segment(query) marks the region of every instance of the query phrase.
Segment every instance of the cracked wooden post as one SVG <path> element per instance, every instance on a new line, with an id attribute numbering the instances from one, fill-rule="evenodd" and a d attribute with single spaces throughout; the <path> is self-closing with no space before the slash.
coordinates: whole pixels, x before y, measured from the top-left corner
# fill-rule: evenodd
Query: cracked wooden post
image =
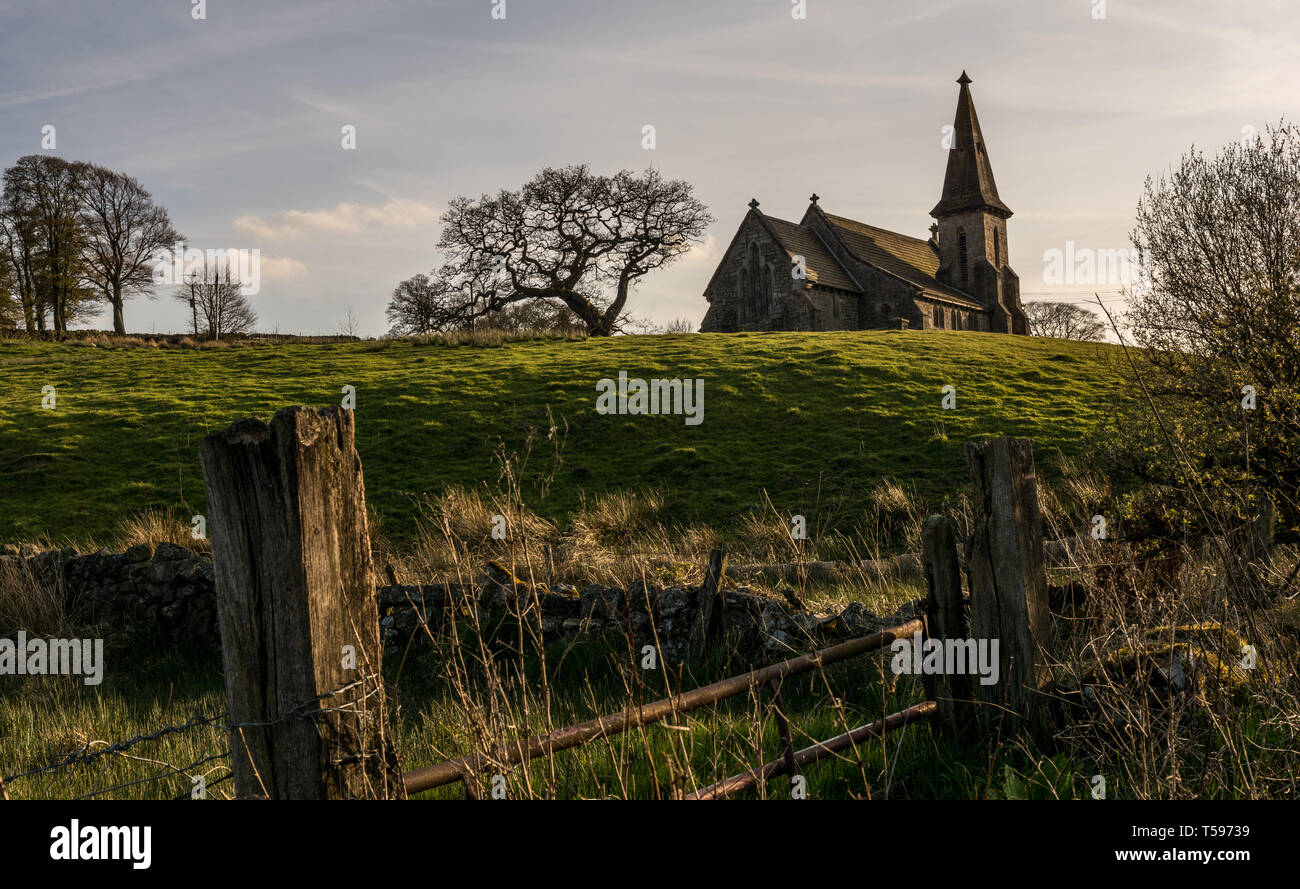
<path id="1" fill-rule="evenodd" d="M 246 418 L 206 437 L 201 448 L 231 734 L 230 744 L 236 792 L 240 798 L 301 799 L 378 799 L 404 796 L 394 738 L 388 726 L 381 672 L 381 650 L 361 464 L 354 446 L 354 415 L 349 409 L 292 407 L 277 411 L 270 424 Z"/>
<path id="2" fill-rule="evenodd" d="M 980 703 L 980 720 L 987 732 L 1002 727 L 1004 734 L 1025 726 L 1035 730 L 1047 727 L 1049 710 L 1045 691 L 1050 679 L 1047 663 L 1051 655 L 1051 625 L 1032 441 L 1005 437 L 989 441 L 967 443 L 966 452 L 974 485 L 972 536 L 969 548 L 970 632 L 976 643 L 998 639 L 998 682 L 986 685 L 974 677 L 970 686 Z"/>
<path id="3" fill-rule="evenodd" d="M 970 639 L 961 582 L 961 569 L 956 540 L 956 526 L 952 519 L 941 515 L 931 515 L 924 524 L 922 562 L 928 588 L 925 620 L 928 637 L 942 643 L 946 640 L 965 640 Z M 955 673 L 951 675 L 924 675 L 927 698 L 936 701 L 938 708 L 934 722 L 937 728 L 952 738 L 961 733 L 970 721 L 971 680 L 967 674 Z"/>

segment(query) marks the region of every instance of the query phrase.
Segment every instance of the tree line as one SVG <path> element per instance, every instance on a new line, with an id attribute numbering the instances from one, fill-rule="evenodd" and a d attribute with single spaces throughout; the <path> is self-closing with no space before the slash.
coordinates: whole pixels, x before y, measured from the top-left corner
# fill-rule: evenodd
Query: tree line
<path id="1" fill-rule="evenodd" d="M 152 292 L 155 257 L 183 239 L 166 212 L 136 178 L 93 163 L 67 160 L 51 155 L 27 155 L 5 170 L 0 205 L 0 326 L 66 333 L 70 324 L 110 306 L 115 333 L 125 334 L 124 305 L 129 298 Z"/>

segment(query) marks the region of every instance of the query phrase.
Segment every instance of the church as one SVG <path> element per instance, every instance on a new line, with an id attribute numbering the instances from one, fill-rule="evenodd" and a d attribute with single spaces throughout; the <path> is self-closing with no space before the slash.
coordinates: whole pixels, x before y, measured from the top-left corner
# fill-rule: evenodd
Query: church
<path id="1" fill-rule="evenodd" d="M 816 193 L 798 224 L 763 213 L 754 199 L 704 293 L 709 305 L 700 332 L 860 330 L 865 329 L 958 329 L 1026 335 L 1029 329 L 1020 299 L 1019 280 L 1007 261 L 1007 221 L 1013 213 L 999 197 L 970 90 L 971 79 L 963 71 L 941 198 L 929 213 L 935 220 L 926 241 L 825 212 Z"/>

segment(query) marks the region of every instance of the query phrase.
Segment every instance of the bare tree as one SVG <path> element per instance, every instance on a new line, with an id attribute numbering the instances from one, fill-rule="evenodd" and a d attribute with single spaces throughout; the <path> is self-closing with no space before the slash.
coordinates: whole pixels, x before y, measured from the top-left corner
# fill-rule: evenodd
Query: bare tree
<path id="1" fill-rule="evenodd" d="M 396 285 L 386 311 L 386 315 L 391 325 L 390 333 L 395 336 L 424 334 L 438 331 L 436 319 L 439 315 L 437 288 L 426 274 L 418 274 Z"/>
<path id="2" fill-rule="evenodd" d="M 232 273 L 229 263 L 223 267 L 208 268 L 205 262 L 202 276 L 193 273 L 173 296 L 191 307 L 194 333 L 218 342 L 222 336 L 242 336 L 253 332 L 258 317 L 241 292 L 243 284 Z"/>
<path id="3" fill-rule="evenodd" d="M 350 305 L 346 313 L 345 317 L 340 321 L 339 328 L 340 335 L 356 338 L 360 327 L 360 322 Z"/>
<path id="4" fill-rule="evenodd" d="M 82 209 L 85 235 L 85 278 L 112 308 L 114 331 L 120 334 L 126 333 L 122 303 L 132 295 L 150 293 L 153 285 L 153 262 L 160 252 L 181 240 L 182 236 L 173 228 L 166 210 L 155 204 L 149 192 L 134 178 L 97 166 L 87 165 L 84 170 Z"/>
<path id="5" fill-rule="evenodd" d="M 653 168 L 640 175 L 624 170 L 613 176 L 594 176 L 585 165 L 545 169 L 517 191 L 501 191 L 496 197 L 454 198 L 443 218 L 444 227 L 439 244 L 449 258 L 432 279 L 423 278 L 418 294 L 421 325 L 436 330 L 463 327 L 517 302 L 542 301 L 567 308 L 592 335 L 612 335 L 623 317 L 631 291 L 643 276 L 676 260 L 700 238 L 712 218 L 684 180 L 665 180 Z"/>
<path id="6" fill-rule="evenodd" d="M 83 286 L 84 227 L 80 210 L 83 191 L 84 165 L 66 161 L 53 155 L 27 155 L 5 170 L 3 199 L 6 234 L 6 249 L 10 263 L 25 266 L 19 276 L 31 290 L 32 314 L 37 329 L 44 329 L 46 312 L 56 333 L 66 331 L 69 322 L 88 313 L 94 295 Z"/>
<path id="7" fill-rule="evenodd" d="M 1102 341 L 1105 335 L 1105 326 L 1096 313 L 1071 303 L 1043 301 L 1026 303 L 1024 308 L 1028 321 L 1030 335 L 1080 341 Z"/>

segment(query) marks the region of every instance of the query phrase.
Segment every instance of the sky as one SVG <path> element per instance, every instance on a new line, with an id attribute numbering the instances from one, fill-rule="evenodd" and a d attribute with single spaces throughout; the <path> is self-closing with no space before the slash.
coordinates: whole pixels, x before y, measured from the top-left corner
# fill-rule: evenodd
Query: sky
<path id="1" fill-rule="evenodd" d="M 1000 194 L 1013 211 L 1007 245 L 1025 300 L 1101 298 L 1122 311 L 1121 280 L 1088 278 L 1080 253 L 1125 250 L 1144 179 L 1165 172 L 1192 146 L 1211 152 L 1300 114 L 1300 5 L 1290 0 L 707 0 L 203 0 L 0 2 L 0 165 L 43 151 L 119 169 L 143 182 L 194 248 L 260 250 L 261 290 L 250 298 L 263 332 L 338 334 L 350 310 L 364 336 L 386 332 L 385 306 L 397 282 L 438 265 L 439 216 L 452 198 L 518 187 L 544 167 L 588 163 L 597 173 L 654 166 L 668 177 L 688 180 L 716 218 L 701 246 L 643 281 L 630 302 L 634 315 L 662 324 L 682 317 L 698 324 L 708 306 L 701 293 L 753 197 L 771 215 L 798 221 L 815 190 L 824 210 L 925 239 L 941 187 L 960 74 L 967 71 Z M 187 310 L 164 290 L 126 305 L 127 328 L 137 332 L 183 331 Z M 343 127 L 355 127 L 355 149 L 344 149 Z M 646 125 L 654 126 L 654 148 L 643 147 Z M 107 315 L 81 326 L 110 327 Z M 51 126 L 56 147 L 42 147 Z"/>

